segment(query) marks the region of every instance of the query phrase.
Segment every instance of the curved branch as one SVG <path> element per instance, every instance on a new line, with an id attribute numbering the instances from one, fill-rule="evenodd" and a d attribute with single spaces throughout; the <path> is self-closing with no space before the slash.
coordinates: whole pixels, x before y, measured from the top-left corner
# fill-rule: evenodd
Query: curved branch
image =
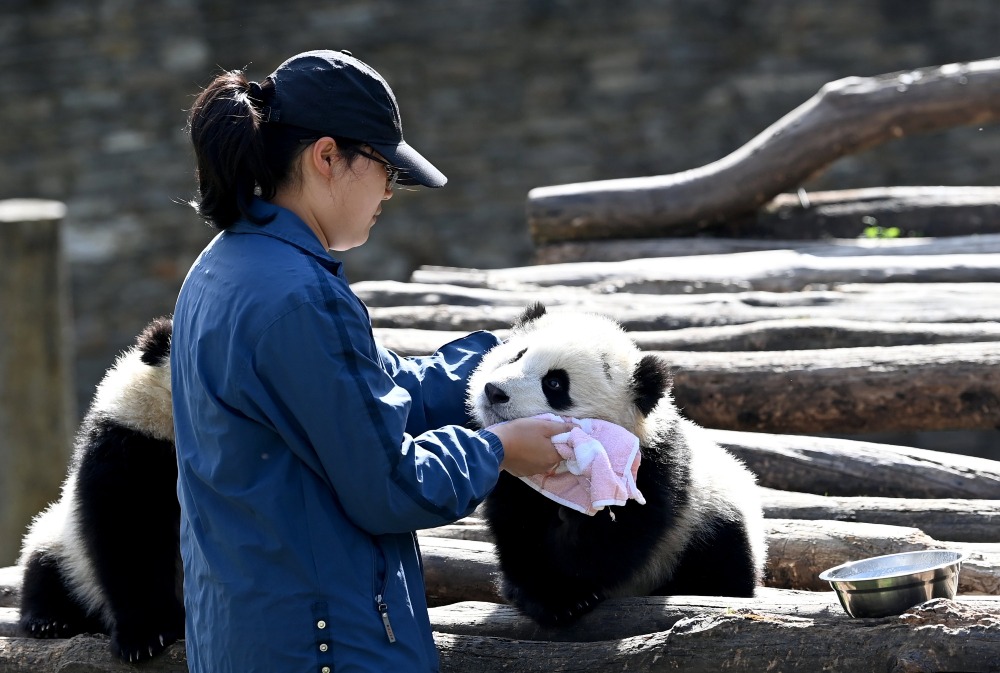
<path id="1" fill-rule="evenodd" d="M 679 224 L 690 223 L 702 226 L 754 210 L 780 193 L 795 187 L 839 158 L 901 137 L 972 124 L 989 124 L 1000 120 L 1000 58 L 865 78 L 851 77 L 827 83 L 818 93 L 731 154 L 706 166 L 670 175 L 613 180 L 534 188 L 528 194 L 528 217 L 531 234 L 536 244 L 560 240 L 640 237 L 673 234 Z"/>

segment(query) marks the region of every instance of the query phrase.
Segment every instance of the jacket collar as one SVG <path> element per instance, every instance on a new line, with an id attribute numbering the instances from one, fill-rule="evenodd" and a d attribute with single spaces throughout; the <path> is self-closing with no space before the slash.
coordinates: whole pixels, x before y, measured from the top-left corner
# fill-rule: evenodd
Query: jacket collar
<path id="1" fill-rule="evenodd" d="M 274 217 L 268 223 L 259 225 L 244 219 L 239 219 L 225 231 L 237 234 L 253 234 L 264 235 L 281 240 L 317 258 L 323 266 L 341 276 L 343 263 L 331 257 L 328 251 L 324 249 L 315 234 L 304 221 L 291 211 L 254 196 L 249 213 L 258 218 Z"/>

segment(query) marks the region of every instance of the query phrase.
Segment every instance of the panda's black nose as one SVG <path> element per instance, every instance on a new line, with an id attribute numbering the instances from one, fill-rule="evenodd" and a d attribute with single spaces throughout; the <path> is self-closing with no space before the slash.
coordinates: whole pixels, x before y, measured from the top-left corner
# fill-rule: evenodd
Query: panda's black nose
<path id="1" fill-rule="evenodd" d="M 485 386 L 485 393 L 490 404 L 499 404 L 507 402 L 510 400 L 509 396 L 499 387 L 491 383 L 487 383 Z"/>

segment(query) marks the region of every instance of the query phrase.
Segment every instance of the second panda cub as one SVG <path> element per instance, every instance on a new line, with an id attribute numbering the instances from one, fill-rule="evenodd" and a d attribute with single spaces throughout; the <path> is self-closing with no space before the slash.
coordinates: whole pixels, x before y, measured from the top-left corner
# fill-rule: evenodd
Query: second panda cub
<path id="1" fill-rule="evenodd" d="M 547 413 L 576 418 L 594 418 L 620 425 L 639 437 L 641 460 L 635 483 L 647 502 L 630 501 L 590 516 L 553 502 L 517 478 L 504 472 L 485 504 L 485 514 L 497 548 L 503 597 L 536 622 L 549 625 L 570 623 L 606 598 L 643 595 L 692 595 L 752 596 L 762 577 L 766 551 L 762 514 L 754 476 L 734 457 L 711 440 L 701 427 L 682 417 L 670 397 L 668 364 L 656 355 L 642 353 L 614 320 L 592 314 L 548 312 L 542 304 L 533 304 L 514 324 L 509 339 L 489 352 L 469 381 L 469 405 L 474 417 L 484 427 L 507 420 Z"/>

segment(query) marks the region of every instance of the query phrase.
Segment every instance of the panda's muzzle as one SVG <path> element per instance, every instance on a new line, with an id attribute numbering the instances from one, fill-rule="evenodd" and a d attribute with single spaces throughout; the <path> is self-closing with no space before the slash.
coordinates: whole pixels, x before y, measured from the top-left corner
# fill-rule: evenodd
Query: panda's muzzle
<path id="1" fill-rule="evenodd" d="M 492 405 L 496 405 L 505 403 L 510 401 L 510 397 L 499 387 L 492 383 L 486 383 L 484 390 L 488 402 Z"/>

